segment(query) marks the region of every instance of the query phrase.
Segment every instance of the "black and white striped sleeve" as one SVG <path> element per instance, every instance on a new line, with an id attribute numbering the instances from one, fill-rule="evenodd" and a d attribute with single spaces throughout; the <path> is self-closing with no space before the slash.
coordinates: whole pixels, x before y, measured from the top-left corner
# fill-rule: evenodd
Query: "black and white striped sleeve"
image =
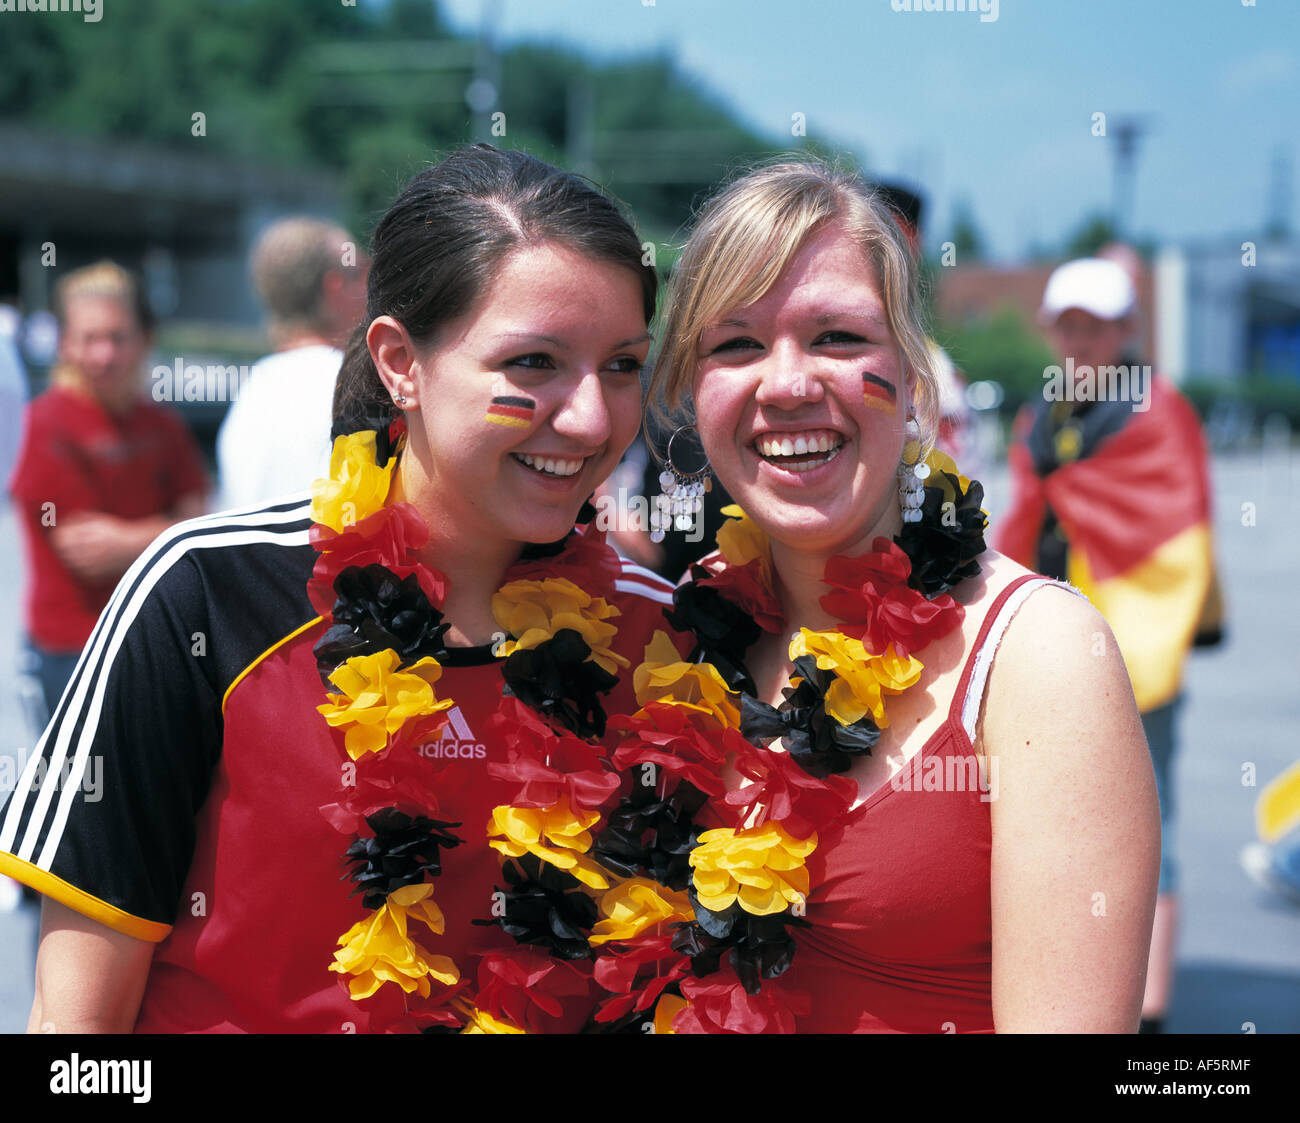
<path id="1" fill-rule="evenodd" d="M 258 617 L 255 604 L 221 605 L 218 598 L 228 590 L 213 574 L 230 565 L 232 547 L 256 542 L 305 545 L 308 524 L 301 510 L 267 510 L 232 522 L 229 516 L 214 516 L 178 525 L 156 540 L 124 576 L 98 623 L 46 731 L 22 769 L 0 818 L 0 871 L 115 930 L 144 940 L 161 941 L 170 931 L 195 848 L 196 826 L 222 746 L 222 692 L 244 660 L 240 649 L 262 642 L 254 624 L 245 642 L 238 637 L 242 621 Z"/>

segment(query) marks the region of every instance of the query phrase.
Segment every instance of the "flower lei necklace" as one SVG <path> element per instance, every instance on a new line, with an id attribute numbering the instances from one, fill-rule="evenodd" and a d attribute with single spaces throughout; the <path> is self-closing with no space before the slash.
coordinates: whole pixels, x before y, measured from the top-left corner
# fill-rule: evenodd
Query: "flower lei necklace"
<path id="1" fill-rule="evenodd" d="M 512 802 L 496 806 L 484 829 L 504 861 L 491 917 L 455 918 L 502 928 L 514 946 L 479 954 L 475 981 L 429 945 L 447 923 L 433 896 L 444 853 L 464 843 L 430 783 L 437 768 L 414 748 L 441 728 L 453 701 L 435 693 L 442 671 L 444 578 L 414 558 L 428 532 L 409 503 L 386 504 L 401 424 L 336 439 L 328 478 L 314 486 L 311 541 L 320 554 L 307 593 L 329 627 L 314 649 L 322 678 L 336 689 L 318 709 L 343 738 L 353 768 L 339 801 L 321 810 L 349 842 L 342 855 L 368 914 L 341 936 L 331 965 L 359 1004 L 386 987 L 401 989 L 402 1013 L 393 1018 L 371 1005 L 374 1028 L 477 1033 L 525 1032 L 543 1027 L 569 996 L 601 992 L 588 1027 L 603 1032 L 791 1032 L 809 999 L 777 982 L 792 962 L 810 888 L 805 860 L 817 847 L 818 832 L 850 808 L 857 787 L 840 773 L 875 744 L 886 724 L 884 698 L 915 686 L 923 666 L 911 653 L 959 625 L 963 611 L 946 590 L 976 572 L 983 541 L 982 489 L 936 452 L 920 520 L 858 559 L 832 558 L 823 605 L 843 621 L 837 630 L 799 632 L 790 647 L 795 673 L 779 708 L 758 701 L 743 656 L 763 631 L 782 630 L 765 540 L 737 507 L 717 538 L 721 555 L 677 589 L 667 621 L 696 640 L 687 661 L 666 632 L 656 632 L 632 678 L 639 710 L 607 718 L 599 701 L 629 662 L 612 648 L 619 611 L 609 601 L 621 563 L 590 525 L 557 544 L 528 548 L 492 601 L 494 616 L 510 638 L 501 647 L 504 703 L 489 724 L 506 751 L 487 773 L 513 783 Z M 619 736 L 612 752 L 599 741 L 609 728 Z M 727 772 L 740 776 L 745 786 L 728 789 Z M 786 752 L 765 747 L 778 736 Z"/>

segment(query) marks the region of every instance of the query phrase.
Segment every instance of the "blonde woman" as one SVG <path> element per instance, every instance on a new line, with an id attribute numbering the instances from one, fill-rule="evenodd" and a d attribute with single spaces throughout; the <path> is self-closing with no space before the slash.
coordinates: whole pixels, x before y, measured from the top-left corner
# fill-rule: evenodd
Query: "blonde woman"
<path id="1" fill-rule="evenodd" d="M 1138 1024 L 1160 851 L 1154 780 L 1127 675 L 1106 623 L 1080 595 L 984 548 L 980 488 L 933 448 L 937 389 L 919 313 L 915 264 L 885 207 L 854 177 L 818 163 L 796 161 L 759 169 L 728 185 L 705 206 L 676 268 L 652 390 L 671 410 L 687 407 L 716 475 L 743 511 L 677 595 L 677 624 L 695 630 L 697 658 L 711 662 L 741 697 L 739 729 L 752 741 L 786 751 L 840 803 L 810 818 L 798 835 L 805 870 L 782 934 L 769 914 L 749 917 L 751 982 L 786 996 L 799 1032 L 1134 1032 Z"/>

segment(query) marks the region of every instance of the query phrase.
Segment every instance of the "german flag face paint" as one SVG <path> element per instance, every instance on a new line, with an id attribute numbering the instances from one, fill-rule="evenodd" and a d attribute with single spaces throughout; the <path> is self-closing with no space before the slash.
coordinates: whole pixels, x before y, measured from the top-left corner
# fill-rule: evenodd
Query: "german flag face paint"
<path id="1" fill-rule="evenodd" d="M 525 429 L 531 427 L 535 406 L 534 400 L 518 396 L 498 396 L 493 398 L 488 408 L 485 418 L 486 422 L 513 428 Z"/>
<path id="2" fill-rule="evenodd" d="M 862 373 L 864 403 L 868 408 L 877 409 L 885 412 L 894 413 L 896 404 L 896 390 L 890 382 L 870 372 Z"/>

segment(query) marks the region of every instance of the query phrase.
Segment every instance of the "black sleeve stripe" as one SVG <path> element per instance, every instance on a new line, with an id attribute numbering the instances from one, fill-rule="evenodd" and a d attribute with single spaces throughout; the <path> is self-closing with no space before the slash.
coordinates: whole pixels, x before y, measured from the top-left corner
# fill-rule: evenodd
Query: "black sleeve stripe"
<path id="1" fill-rule="evenodd" d="M 181 539 L 218 530 L 249 529 L 276 525 L 291 530 L 310 527 L 309 500 L 300 499 L 233 512 L 226 512 L 204 516 L 175 525 L 153 542 L 121 579 L 85 646 L 72 677 L 51 718 L 51 727 L 64 711 L 64 704 L 80 683 L 87 666 L 86 653 L 97 649 L 103 630 L 116 626 L 115 610 L 124 599 L 132 595 L 140 582 L 166 547 Z M 4 847 L 4 834 L 0 830 L 0 848 Z M 99 675 L 101 670 L 97 664 L 94 674 Z M 39 745 L 35 756 L 40 756 Z"/>
<path id="2" fill-rule="evenodd" d="M 178 525 L 155 541 L 126 574 L 98 622 L 51 723 L 38 744 L 11 799 L 0 832 L 0 848 L 29 863 L 43 833 L 45 842 L 34 865 L 49 871 L 73 803 L 80 788 L 104 701 L 104 685 L 125 635 L 153 586 L 190 550 L 265 542 L 287 546 L 307 545 L 310 519 L 305 501 L 226 520 L 200 519 Z M 33 806 L 26 805 L 40 760 L 46 759 L 46 775 Z M 20 829 L 25 827 L 20 848 L 13 847 Z M 62 787 L 57 807 L 50 809 L 55 793 Z M 71 750 L 73 763 L 63 778 Z"/>

